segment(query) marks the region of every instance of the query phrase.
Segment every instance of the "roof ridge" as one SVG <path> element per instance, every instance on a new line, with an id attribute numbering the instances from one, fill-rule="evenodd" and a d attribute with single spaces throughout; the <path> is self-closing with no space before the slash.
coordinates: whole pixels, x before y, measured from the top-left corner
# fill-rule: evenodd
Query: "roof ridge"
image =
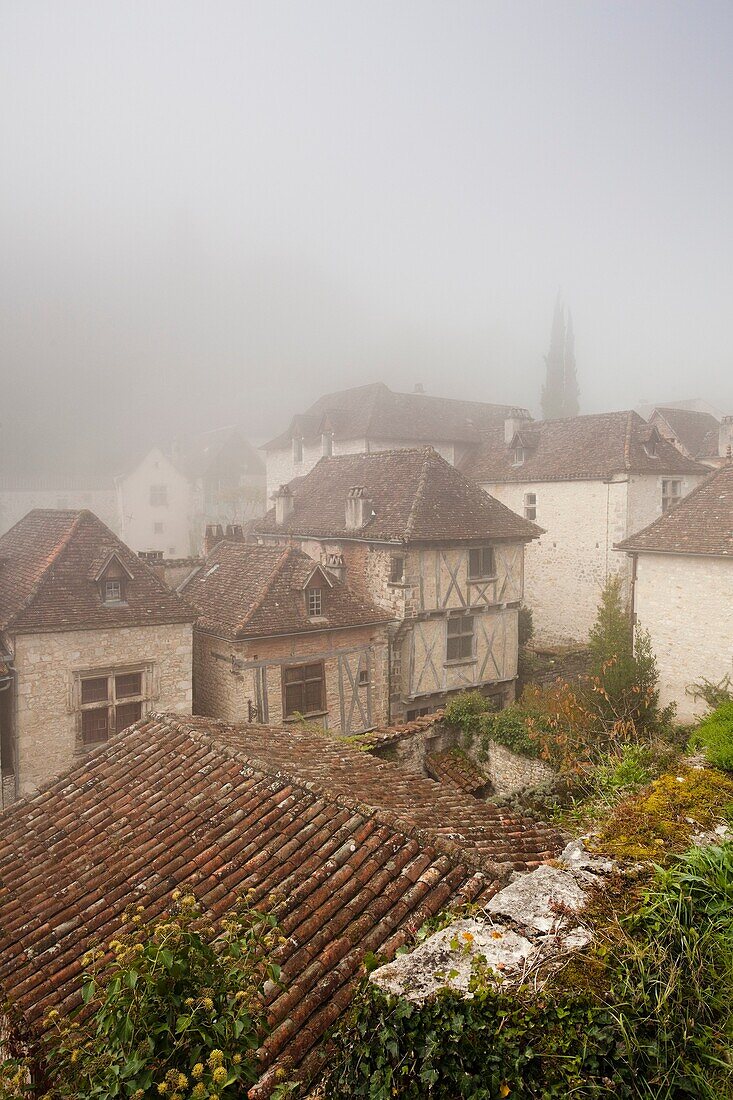
<path id="1" fill-rule="evenodd" d="M 346 807 L 387 826 L 407 839 L 415 839 L 449 859 L 455 865 L 460 864 L 492 876 L 499 880 L 513 868 L 511 861 L 500 863 L 481 855 L 481 850 L 474 845 L 462 846 L 449 838 L 412 824 L 405 820 L 400 810 L 390 810 L 348 795 L 334 793 L 323 781 L 306 779 L 257 756 L 250 756 L 246 750 L 217 739 L 215 733 L 192 725 L 195 719 L 157 713 L 148 715 L 133 727 L 135 731 L 147 722 L 156 722 L 185 734 L 200 743 L 206 741 L 213 742 L 224 755 L 241 760 L 254 771 L 273 778 L 286 781 L 288 786 L 296 787 L 330 804 Z M 206 722 L 232 729 L 231 725 L 220 720 L 207 718 Z M 379 759 L 378 764 L 395 766 Z M 284 733 L 290 732 L 280 727 L 274 727 Z"/>
<path id="2" fill-rule="evenodd" d="M 416 521 L 419 508 L 422 503 L 424 497 L 427 480 L 427 475 L 431 457 L 434 452 L 432 448 L 425 448 L 422 469 L 413 501 L 410 510 L 405 528 L 404 537 L 404 542 L 409 542 Z"/>
<path id="3" fill-rule="evenodd" d="M 9 630 L 20 615 L 31 607 L 49 575 L 50 570 L 58 561 L 79 527 L 82 519 L 94 515 L 87 509 L 83 509 L 76 512 L 74 519 L 66 532 L 51 554 L 38 580 L 29 593 L 25 601 L 18 607 L 4 626 L 3 630 Z M 36 509 L 32 511 L 42 512 L 52 512 L 52 509 Z M 68 514 L 73 514 L 71 509 Z M 19 524 L 24 520 L 20 519 Z"/>
<path id="4" fill-rule="evenodd" d="M 234 633 L 238 635 L 251 620 L 256 612 L 262 607 L 275 579 L 288 559 L 295 552 L 295 548 L 289 545 L 285 545 L 284 549 L 277 559 L 264 584 L 261 589 L 259 597 L 254 601 L 241 621 L 236 625 Z"/>

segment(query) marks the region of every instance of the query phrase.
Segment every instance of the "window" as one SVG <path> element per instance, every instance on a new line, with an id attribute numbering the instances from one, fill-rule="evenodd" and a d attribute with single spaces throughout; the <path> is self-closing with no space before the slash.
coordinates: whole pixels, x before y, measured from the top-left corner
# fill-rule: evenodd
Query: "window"
<path id="1" fill-rule="evenodd" d="M 154 534 L 164 534 L 164 524 L 161 522 L 154 522 Z"/>
<path id="2" fill-rule="evenodd" d="M 362 668 L 359 670 L 358 681 L 358 685 L 363 686 L 368 685 L 370 681 L 369 678 L 369 672 L 367 668 Z"/>
<path id="3" fill-rule="evenodd" d="M 120 732 L 141 718 L 146 700 L 146 683 L 149 679 L 143 670 L 116 672 L 112 671 L 103 675 L 78 676 L 78 685 L 80 742 L 83 749 L 107 741 L 112 733 Z"/>
<path id="4" fill-rule="evenodd" d="M 155 550 L 149 550 L 147 551 L 139 551 L 138 556 L 140 559 L 151 562 L 163 560 L 163 551 Z"/>
<path id="5" fill-rule="evenodd" d="M 673 507 L 680 501 L 682 494 L 682 484 L 681 480 L 673 479 L 675 480 L 662 479 L 662 512 L 664 513 Z"/>
<path id="6" fill-rule="evenodd" d="M 447 661 L 467 660 L 473 657 L 474 620 L 472 615 L 466 616 L 455 616 L 448 619 L 447 626 L 447 644 L 446 657 Z"/>
<path id="7" fill-rule="evenodd" d="M 324 713 L 324 663 L 315 664 L 284 668 L 282 673 L 284 718 L 291 717 L 297 714 L 306 715 Z"/>
<path id="8" fill-rule="evenodd" d="M 104 603 L 121 603 L 124 599 L 124 588 L 122 580 L 118 579 L 104 580 Z"/>
<path id="9" fill-rule="evenodd" d="M 526 493 L 524 496 L 524 518 L 531 521 L 535 521 L 537 509 L 536 508 L 537 502 L 536 493 Z"/>
<path id="10" fill-rule="evenodd" d="M 333 437 L 332 433 L 328 432 L 322 434 L 322 454 L 326 457 L 331 457 L 333 454 Z"/>
<path id="11" fill-rule="evenodd" d="M 400 584 L 404 582 L 405 559 L 403 555 L 394 555 L 391 557 L 390 570 L 390 583 Z"/>
<path id="12" fill-rule="evenodd" d="M 312 588 L 307 590 L 306 595 L 307 599 L 308 617 L 319 617 L 322 613 L 322 590 L 319 588 Z"/>
<path id="13" fill-rule="evenodd" d="M 164 506 L 168 504 L 168 494 L 166 485 L 150 485 L 150 504 L 153 506 Z"/>
<path id="14" fill-rule="evenodd" d="M 495 572 L 494 551 L 492 547 L 486 546 L 469 550 L 469 565 L 468 576 L 470 580 L 490 578 L 495 576 Z"/>
<path id="15" fill-rule="evenodd" d="M 303 441 L 301 437 L 293 437 L 292 443 L 293 449 L 293 461 L 300 464 L 303 460 Z"/>
<path id="16" fill-rule="evenodd" d="M 512 465 L 515 466 L 519 466 L 523 464 L 525 460 L 525 448 L 520 446 L 515 448 L 514 447 Z"/>

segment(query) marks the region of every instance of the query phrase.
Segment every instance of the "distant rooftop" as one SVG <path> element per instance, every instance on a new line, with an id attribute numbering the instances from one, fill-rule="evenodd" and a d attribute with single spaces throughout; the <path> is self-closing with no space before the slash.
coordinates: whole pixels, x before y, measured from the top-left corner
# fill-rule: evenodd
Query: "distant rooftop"
<path id="1" fill-rule="evenodd" d="M 294 435 L 310 442 L 328 431 L 338 440 L 369 440 L 377 442 L 434 443 L 445 442 L 478 443 L 482 430 L 510 415 L 530 416 L 526 410 L 504 405 L 439 397 L 420 392 L 398 393 L 391 390 L 383 383 L 379 382 L 324 395 L 303 413 L 295 416 L 287 430 L 265 445 L 263 449 L 281 449 L 289 446 Z"/>
<path id="2" fill-rule="evenodd" d="M 675 506 L 645 528 L 618 544 L 617 549 L 630 551 L 698 555 L 733 558 L 733 465 L 729 462 L 713 473 Z"/>

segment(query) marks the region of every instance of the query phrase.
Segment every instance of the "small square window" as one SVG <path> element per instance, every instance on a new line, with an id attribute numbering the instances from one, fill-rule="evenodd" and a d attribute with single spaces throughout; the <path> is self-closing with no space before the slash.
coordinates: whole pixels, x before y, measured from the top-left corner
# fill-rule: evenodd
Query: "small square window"
<path id="1" fill-rule="evenodd" d="M 531 521 L 535 521 L 537 512 L 537 498 L 535 493 L 526 493 L 524 496 L 524 518 Z"/>
<path id="2" fill-rule="evenodd" d="M 307 591 L 307 605 L 309 617 L 319 617 L 322 613 L 322 590 L 319 588 L 312 588 Z"/>
<path id="3" fill-rule="evenodd" d="M 322 713 L 324 709 L 324 667 L 322 663 L 308 666 L 297 666 L 283 669 L 282 675 L 283 685 L 283 701 L 284 717 L 291 717 L 297 714 Z"/>
<path id="4" fill-rule="evenodd" d="M 470 580 L 483 579 L 491 578 L 495 576 L 495 571 L 494 552 L 493 547 L 486 546 L 469 550 L 469 566 L 468 575 Z"/>
<path id="5" fill-rule="evenodd" d="M 163 506 L 168 504 L 168 494 L 166 485 L 150 485 L 150 504 L 153 506 Z"/>
<path id="6" fill-rule="evenodd" d="M 164 534 L 164 524 L 161 522 L 154 522 L 154 534 Z"/>
<path id="7" fill-rule="evenodd" d="M 358 682 L 360 686 L 366 686 L 369 682 L 369 670 L 364 668 L 359 669 Z"/>
<path id="8" fill-rule="evenodd" d="M 392 555 L 390 565 L 390 582 L 399 584 L 404 582 L 405 560 L 404 555 Z"/>

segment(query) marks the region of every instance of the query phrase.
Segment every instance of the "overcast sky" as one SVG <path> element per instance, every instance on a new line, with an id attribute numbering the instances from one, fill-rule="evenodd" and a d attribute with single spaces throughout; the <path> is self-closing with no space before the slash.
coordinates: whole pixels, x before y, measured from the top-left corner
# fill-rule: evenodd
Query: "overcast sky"
<path id="1" fill-rule="evenodd" d="M 331 0 L 170 0 L 0 0 L 0 360 L 2 367 L 0 461 L 25 448 L 103 462 L 125 445 L 189 428 L 243 421 L 258 440 L 277 433 L 321 392 L 380 379 L 396 388 L 529 405 L 536 413 L 557 288 L 573 310 L 582 411 L 629 407 L 640 402 L 702 397 L 724 412 L 733 410 L 733 3 L 695 2 Z"/>

